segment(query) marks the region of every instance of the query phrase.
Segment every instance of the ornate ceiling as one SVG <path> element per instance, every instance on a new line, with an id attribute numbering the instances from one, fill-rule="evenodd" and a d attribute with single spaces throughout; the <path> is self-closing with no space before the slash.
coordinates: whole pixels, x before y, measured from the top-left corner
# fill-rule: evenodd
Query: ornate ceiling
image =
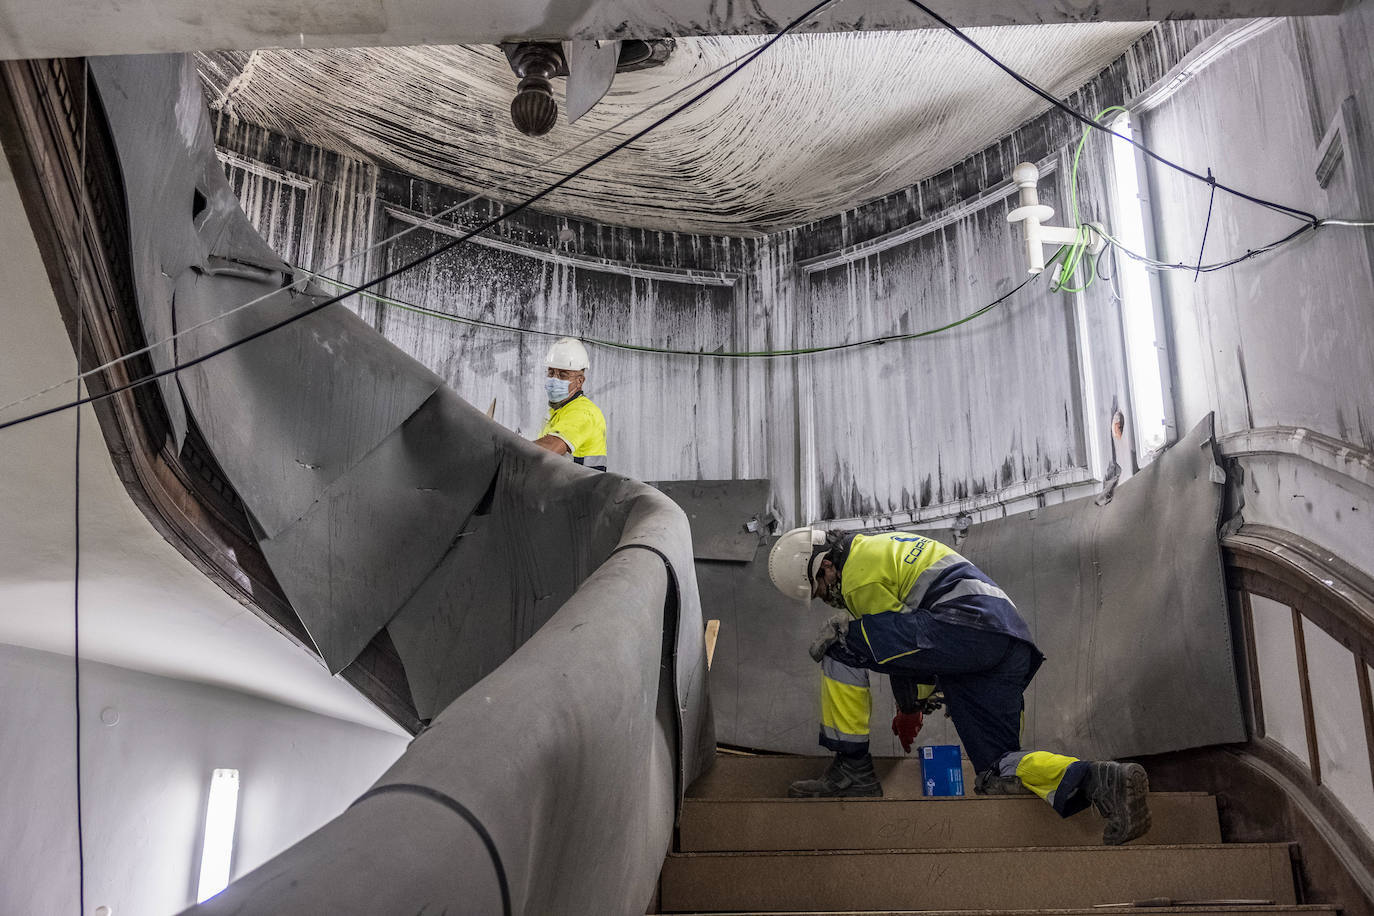
<path id="1" fill-rule="evenodd" d="M 545 199 L 539 209 L 620 225 L 720 234 L 749 234 L 802 224 L 892 192 L 949 167 L 1048 107 L 947 32 L 924 31 L 812 34 L 786 37 L 704 100 Z M 620 74 L 605 99 L 574 125 L 561 122 L 544 138 L 525 137 L 511 125 L 508 110 L 516 79 L 496 46 L 471 46 L 222 52 L 199 56 L 211 108 L 329 150 L 510 203 L 524 198 L 608 149 L 709 83 L 677 95 L 671 103 L 619 123 L 760 45 L 758 37 L 679 38 L 676 52 L 662 68 Z M 973 36 L 1010 65 L 1056 93 L 1068 94 L 1117 57 L 1150 26 L 1144 23 L 1094 23 L 974 29 Z M 564 80 L 554 81 L 561 105 Z"/>

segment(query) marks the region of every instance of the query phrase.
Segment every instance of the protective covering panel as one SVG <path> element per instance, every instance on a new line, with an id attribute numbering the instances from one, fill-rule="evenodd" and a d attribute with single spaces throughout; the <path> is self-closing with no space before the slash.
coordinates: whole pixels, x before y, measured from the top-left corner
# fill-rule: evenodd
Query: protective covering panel
<path id="1" fill-rule="evenodd" d="M 691 526 L 693 555 L 699 560 L 725 560 L 739 562 L 751 562 L 763 536 L 760 532 L 766 528 L 770 485 L 769 480 L 747 479 L 742 480 L 692 481 L 663 481 L 650 484 L 666 494 L 684 510 Z"/>
<path id="2" fill-rule="evenodd" d="M 974 527 L 959 549 L 1011 594 L 1047 659 L 1026 695 L 1025 745 L 1096 757 L 1144 755 L 1245 739 L 1232 653 L 1217 532 L 1222 487 L 1215 481 L 1210 418 L 1125 484 L 1105 507 L 1088 498 Z M 817 601 L 805 606 L 782 599 L 767 581 L 765 548 L 741 571 L 728 564 L 699 563 L 705 615 L 722 618 L 722 637 L 711 669 L 718 736 L 723 743 L 798 753 L 818 753 L 817 668 L 806 655 L 807 644 L 831 610 Z M 883 677 L 875 675 L 874 738 L 879 751 L 891 744 L 884 715 L 894 708 Z"/>
<path id="3" fill-rule="evenodd" d="M 362 461 L 425 402 L 441 384 L 439 378 L 401 354 L 397 348 L 379 343 L 374 330 L 346 309 L 331 308 L 180 373 L 182 390 L 216 456 L 268 537 L 274 537 L 309 512 L 315 502 Z M 264 277 L 254 284 L 240 272 L 215 275 L 195 270 L 189 283 L 179 283 L 174 308 L 179 326 L 190 326 L 220 315 L 245 300 L 265 292 L 263 280 L 280 284 L 280 278 Z M 190 359 L 277 322 L 316 303 L 317 297 L 284 291 L 261 304 L 218 320 L 183 340 L 178 349 L 180 358 Z M 237 398 L 216 397 L 225 390 L 239 390 Z M 312 350 L 329 358 L 304 358 Z"/>
<path id="4" fill-rule="evenodd" d="M 438 717 L 382 782 L 339 819 L 215 898 L 210 912 L 314 914 L 325 899 L 335 913 L 643 912 L 653 889 L 683 789 L 707 764 L 714 749 L 689 527 L 678 506 L 647 485 L 581 468 L 491 422 L 339 304 L 180 373 L 180 396 L 253 517 L 264 553 L 331 669 L 342 669 L 387 624 L 424 715 Z M 321 301 L 316 293 L 282 290 L 287 274 L 239 211 L 215 155 L 194 71 L 184 58 L 107 58 L 91 62 L 125 174 L 141 291 L 168 279 L 173 294 L 139 297 L 146 328 L 175 328 L 226 315 L 177 347 L 180 359 L 199 355 Z M 266 301 L 234 315 L 231 309 L 266 294 Z"/>
<path id="5" fill-rule="evenodd" d="M 565 480 L 552 480 L 545 462 L 523 450 L 501 448 L 499 472 L 490 485 L 489 502 L 437 546 L 446 550 L 439 564 L 400 609 L 387 628 L 406 663 L 419 717 L 429 719 L 496 667 L 537 630 L 572 596 L 586 577 L 612 553 L 622 533 L 630 497 L 643 487 L 611 474 L 572 474 Z M 527 499 L 531 491 L 542 494 L 536 502 Z"/>
<path id="6" fill-rule="evenodd" d="M 334 672 L 346 666 L 416 590 L 423 587 L 488 488 L 494 472 L 496 448 L 491 439 L 470 438 L 461 449 L 452 447 L 453 432 L 466 412 L 474 422 L 478 412 L 447 389 L 438 389 L 414 414 L 325 491 L 300 520 L 260 544 L 273 569 L 292 569 L 287 594 Z"/>

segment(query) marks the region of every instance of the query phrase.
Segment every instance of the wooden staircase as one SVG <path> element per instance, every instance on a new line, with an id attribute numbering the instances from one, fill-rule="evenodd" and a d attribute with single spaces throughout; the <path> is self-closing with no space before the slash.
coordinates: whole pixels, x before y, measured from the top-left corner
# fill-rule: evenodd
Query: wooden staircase
<path id="1" fill-rule="evenodd" d="M 786 799 L 790 781 L 817 775 L 827 762 L 821 758 L 720 756 L 714 769 L 692 786 L 685 801 L 677 845 L 662 871 L 657 913 L 722 913 L 889 914 L 1032 914 L 1066 916 L 1124 913 L 1274 916 L 1337 914 L 1333 907 L 1298 905 L 1289 844 L 1223 844 L 1214 797 L 1203 793 L 1152 793 L 1152 830 L 1126 847 L 1101 846 L 1102 820 L 1092 810 L 1064 820 L 1034 796 L 922 798 L 919 761 L 914 758 L 877 760 L 886 796 L 876 799 Z M 973 785 L 966 763 L 965 786 Z"/>

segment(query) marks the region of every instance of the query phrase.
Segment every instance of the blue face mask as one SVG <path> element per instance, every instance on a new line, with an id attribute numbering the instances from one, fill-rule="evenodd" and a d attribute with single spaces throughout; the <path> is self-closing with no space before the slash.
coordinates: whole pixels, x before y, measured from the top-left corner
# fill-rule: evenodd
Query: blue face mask
<path id="1" fill-rule="evenodd" d="M 566 400 L 569 395 L 569 390 L 570 384 L 568 380 L 555 378 L 550 377 L 546 379 L 545 384 L 548 402 L 552 405 Z"/>

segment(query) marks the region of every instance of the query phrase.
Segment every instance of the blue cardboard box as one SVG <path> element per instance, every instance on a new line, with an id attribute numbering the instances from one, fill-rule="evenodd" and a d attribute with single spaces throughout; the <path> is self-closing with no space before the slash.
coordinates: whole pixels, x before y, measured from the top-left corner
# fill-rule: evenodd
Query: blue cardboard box
<path id="1" fill-rule="evenodd" d="M 964 796 L 961 748 L 957 745 L 921 746 L 921 755 L 923 794 L 927 796 Z"/>

